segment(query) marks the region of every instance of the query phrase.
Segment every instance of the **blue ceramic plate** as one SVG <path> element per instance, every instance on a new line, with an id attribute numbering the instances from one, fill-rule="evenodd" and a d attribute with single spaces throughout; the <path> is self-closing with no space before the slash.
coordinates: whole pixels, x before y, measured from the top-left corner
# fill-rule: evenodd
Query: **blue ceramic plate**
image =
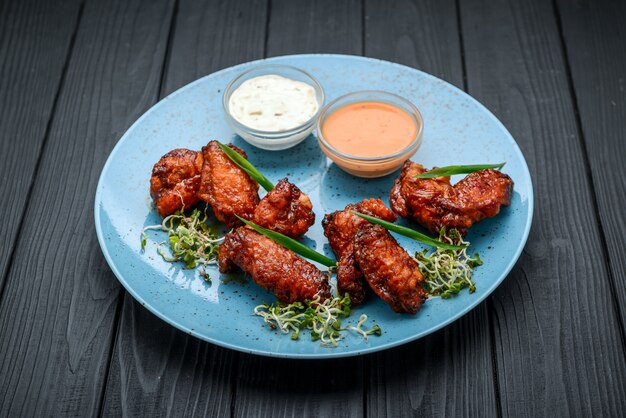
<path id="1" fill-rule="evenodd" d="M 151 108 L 126 132 L 112 152 L 101 174 L 95 201 L 95 221 L 98 238 L 105 257 L 116 276 L 137 301 L 168 323 L 194 336 L 221 346 L 259 355 L 299 358 L 326 358 L 358 355 L 393 347 L 425 336 L 461 317 L 485 299 L 504 279 L 520 255 L 529 233 L 533 209 L 533 192 L 528 168 L 517 144 L 502 124 L 476 100 L 446 82 L 412 68 L 388 62 L 360 57 L 336 55 L 297 55 L 274 58 L 238 65 L 204 77 L 178 90 Z M 321 152 L 313 135 L 292 149 L 272 152 L 256 149 L 234 135 L 225 122 L 221 104 L 222 93 L 226 85 L 241 72 L 261 63 L 280 63 L 299 67 L 313 74 L 325 88 L 327 101 L 355 90 L 385 90 L 406 97 L 421 110 L 425 123 L 422 146 L 412 159 L 426 166 L 507 162 L 504 170 L 516 182 L 512 205 L 495 218 L 486 220 L 472 228 L 468 237 L 485 262 L 474 274 L 477 290 L 472 295 L 466 290 L 450 300 L 435 298 L 427 301 L 417 315 L 397 314 L 378 298 L 371 297 L 347 319 L 355 322 L 363 312 L 382 327 L 383 335 L 365 340 L 351 333 L 335 348 L 326 348 L 304 336 L 298 342 L 267 327 L 260 318 L 252 315 L 254 306 L 264 302 L 273 302 L 275 298 L 252 282 L 222 281 L 216 267 L 208 269 L 213 284 L 206 283 L 196 271 L 183 269 L 181 263 L 166 263 L 156 252 L 157 243 L 166 239 L 165 232 L 152 231 L 144 253 L 140 247 L 140 234 L 145 226 L 160 223 L 160 218 L 151 205 L 149 182 L 152 166 L 164 154 L 173 148 L 182 147 L 198 150 L 211 139 L 231 141 L 246 151 L 250 160 L 273 182 L 286 176 L 310 196 L 318 219 L 303 241 L 309 246 L 334 258 L 322 231 L 321 222 L 323 215 L 365 198 L 378 197 L 388 203 L 390 190 L 398 172 L 380 179 L 366 180 L 349 175 L 330 162 Z M 423 248 L 418 242 L 396 236 L 401 245 L 411 253 Z"/>

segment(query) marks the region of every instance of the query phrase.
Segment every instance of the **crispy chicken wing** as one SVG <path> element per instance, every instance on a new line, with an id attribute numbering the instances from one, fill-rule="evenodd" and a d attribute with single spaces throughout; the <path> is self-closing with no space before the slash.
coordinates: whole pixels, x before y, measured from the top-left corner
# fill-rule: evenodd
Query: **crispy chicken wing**
<path id="1" fill-rule="evenodd" d="M 312 264 L 298 256 L 292 251 L 285 248 L 268 238 L 247 227 L 241 227 L 225 235 L 224 243 L 219 246 L 218 264 L 220 272 L 225 273 L 235 270 L 236 266 L 252 276 L 253 280 L 260 286 L 274 293 L 281 302 L 290 303 L 307 299 L 313 299 L 318 293 L 323 300 L 330 297 L 330 287 L 327 276 Z"/>
<path id="2" fill-rule="evenodd" d="M 405 312 L 414 314 L 418 311 L 426 297 L 426 293 L 422 285 L 424 279 L 417 263 L 397 242 L 386 229 L 378 225 L 369 224 L 362 227 L 356 234 L 354 243 L 355 249 L 355 259 L 367 282 L 375 293 L 391 306 L 395 312 Z"/>
<path id="3" fill-rule="evenodd" d="M 259 201 L 258 192 L 258 184 L 246 173 L 228 158 L 219 147 L 216 141 L 210 141 L 202 150 L 204 161 L 198 194 L 199 198 L 210 205 L 217 219 L 225 223 L 228 227 L 232 228 L 241 224 L 235 215 L 250 220 Z M 229 143 L 230 147 L 246 158 L 245 151 Z"/>
<path id="4" fill-rule="evenodd" d="M 513 188 L 513 182 L 509 176 L 499 171 L 488 169 L 469 174 L 452 187 L 449 177 L 442 177 L 431 179 L 419 179 L 414 176 L 427 171 L 424 167 L 408 160 L 404 165 L 400 176 L 391 191 L 390 198 L 391 207 L 395 213 L 403 217 L 411 217 L 437 235 L 442 227 L 449 229 L 456 228 L 462 235 L 466 234 L 468 229 L 475 223 L 485 218 L 496 216 L 499 212 L 501 207 L 510 205 Z"/>
<path id="5" fill-rule="evenodd" d="M 312 210 L 312 204 L 308 196 L 302 192 L 299 188 L 291 183 L 286 178 L 279 181 L 271 191 L 262 199 L 254 212 L 253 218 L 253 222 L 264 227 L 294 238 L 304 235 L 309 228 L 315 221 L 315 215 Z"/>
<path id="6" fill-rule="evenodd" d="M 354 250 L 354 238 L 357 232 L 365 225 L 369 225 L 369 222 L 349 212 L 351 210 L 377 217 L 392 222 L 398 218 L 380 199 L 367 199 L 355 204 L 348 205 L 344 210 L 334 212 L 325 216 L 322 223 L 325 235 L 338 260 L 337 271 L 337 281 L 339 294 L 349 293 L 353 306 L 362 303 L 365 296 L 365 290 L 362 273 L 355 263 Z"/>
<path id="7" fill-rule="evenodd" d="M 150 192 L 158 212 L 163 218 L 181 209 L 193 207 L 198 201 L 197 192 L 199 187 L 203 162 L 203 157 L 201 153 L 182 148 L 172 150 L 166 154 L 154 165 L 150 182 Z"/>

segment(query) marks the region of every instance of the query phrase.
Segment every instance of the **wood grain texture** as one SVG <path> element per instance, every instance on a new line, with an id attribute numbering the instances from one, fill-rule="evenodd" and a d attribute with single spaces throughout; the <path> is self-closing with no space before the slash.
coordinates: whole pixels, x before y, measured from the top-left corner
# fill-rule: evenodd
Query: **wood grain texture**
<path id="1" fill-rule="evenodd" d="M 191 0 L 180 0 L 173 36 L 172 52 L 166 72 L 163 97 L 181 87 L 196 79 L 224 68 L 245 62 L 262 58 L 265 43 L 268 0 L 229 1 Z"/>
<path id="2" fill-rule="evenodd" d="M 231 410 L 233 381 L 236 377 L 239 353 L 210 344 L 177 330 L 140 306 L 128 293 L 125 298 L 105 396 L 103 411 L 105 416 L 228 416 Z M 198 77 L 231 65 L 263 57 L 267 6 L 265 1 L 252 2 L 245 0 L 223 2 L 209 1 L 183 1 L 178 6 L 164 83 L 163 96 Z"/>
<path id="3" fill-rule="evenodd" d="M 454 324 L 434 334 L 402 347 L 368 357 L 367 369 L 370 374 L 367 384 L 367 412 L 369 416 L 496 416 L 498 409 L 496 398 L 487 306 L 484 302 L 470 314 L 462 318 Z M 406 1 L 396 2 L 395 7 L 389 7 L 389 3 L 381 0 L 368 0 L 366 4 L 366 55 L 408 65 L 436 75 L 463 89 L 462 56 L 454 1 Z"/>
<path id="4" fill-rule="evenodd" d="M 362 51 L 362 2 L 358 0 L 322 0 L 310 1 L 272 0 L 269 20 L 266 56 L 271 56 L 308 53 L 336 53 L 356 55 L 360 55 Z"/>
<path id="5" fill-rule="evenodd" d="M 618 315 L 624 316 L 623 210 L 624 146 L 624 3 L 557 0 L 556 10 L 551 2 L 459 0 L 462 43 L 459 37 L 456 10 L 452 1 L 396 1 L 392 6 L 380 0 L 355 1 L 271 2 L 271 16 L 266 15 L 269 1 L 182 1 L 112 0 L 105 2 L 87 0 L 64 80 L 63 69 L 80 7 L 79 0 L 60 2 L 0 1 L 0 197 L 0 214 L 11 220 L 0 225 L 0 241 L 17 246 L 7 275 L 7 262 L 11 249 L 0 251 L 0 279 L 6 275 L 6 288 L 0 300 L 0 416 L 96 416 L 104 393 L 104 415 L 326 416 L 491 416 L 498 412 L 505 416 L 623 416 L 626 409 L 626 363 Z M 104 161 L 118 138 L 158 98 L 200 76 L 237 63 L 269 55 L 310 52 L 361 53 L 407 64 L 434 74 L 463 87 L 461 51 L 465 52 L 468 90 L 498 115 L 520 143 L 532 171 L 536 196 L 535 218 L 530 240 L 516 268 L 490 300 L 454 324 L 418 342 L 361 358 L 303 362 L 250 356 L 219 348 L 185 335 L 161 321 L 123 293 L 103 259 L 95 237 L 92 208 L 96 183 Z M 161 88 L 161 79 L 170 25 L 175 14 L 175 28 Z M 27 205 L 24 190 L 33 182 L 32 199 Z M 36 170 L 49 119 L 49 136 Z M 118 306 L 121 310 L 119 328 L 114 326 Z M 609 253 L 603 254 L 603 230 Z M 16 240 L 20 216 L 25 220 Z M 576 122 L 579 110 L 583 138 Z"/>
<path id="6" fill-rule="evenodd" d="M 241 355 L 235 391 L 236 395 L 234 412 L 236 417 L 315 417 L 319 416 L 338 417 L 361 417 L 364 413 L 363 358 L 350 358 L 322 361 L 298 361 L 246 355 Z M 272 1 L 271 14 L 269 20 L 267 54 L 280 55 L 313 52 L 339 52 L 351 54 L 361 54 L 361 3 L 352 1 L 348 2 L 320 1 L 308 2 Z"/>
<path id="7" fill-rule="evenodd" d="M 370 374 L 367 383 L 367 415 L 372 417 L 385 416 L 393 417 L 428 416 L 446 417 L 475 416 L 484 417 L 497 416 L 497 407 L 492 366 L 487 311 L 485 302 L 457 322 L 436 333 L 409 344 L 367 357 L 366 372 Z"/>
<path id="8" fill-rule="evenodd" d="M 622 416 L 626 406 L 626 363 L 604 257 L 583 151 L 577 129 L 573 102 L 569 91 L 566 67 L 553 8 L 549 2 L 486 1 L 473 0 L 460 2 L 469 92 L 491 109 L 507 126 L 521 147 L 529 164 L 536 196 L 533 227 L 522 257 L 510 275 L 493 295 L 494 312 L 492 318 L 495 333 L 498 380 L 504 416 Z"/>
<path id="9" fill-rule="evenodd" d="M 287 417 L 360 417 L 364 416 L 363 403 L 363 369 L 362 358 L 349 358 L 333 360 L 299 360 L 277 359 L 246 355 L 241 355 L 237 380 L 234 417 L 266 417 L 270 418 Z"/>
<path id="10" fill-rule="evenodd" d="M 93 201 L 99 174 L 107 156 L 122 133 L 156 98 L 172 7 L 170 2 L 120 0 L 105 3 L 93 1 L 86 4 L 67 71 L 66 81 L 61 92 L 29 206 L 0 308 L 0 416 L 86 416 L 98 413 L 112 343 L 116 308 L 121 288 L 107 266 L 99 248 L 94 230 Z"/>
<path id="11" fill-rule="evenodd" d="M 616 292 L 622 327 L 626 324 L 626 263 L 624 259 L 626 220 L 626 140 L 626 28 L 624 24 L 626 13 L 626 2 L 612 1 L 582 1 L 558 2 L 562 25 L 563 37 L 566 46 L 579 113 L 601 221 L 606 241 L 611 270 Z"/>
<path id="12" fill-rule="evenodd" d="M 463 90 L 463 66 L 456 7 L 454 0 L 436 1 L 399 0 L 394 2 L 394 7 L 390 7 L 390 3 L 383 0 L 366 0 L 365 5 L 365 55 L 406 65 L 427 72 L 447 81 Z"/>
<path id="13" fill-rule="evenodd" d="M 0 194 L 1 198 L 0 209 L 0 239 L 2 246 L 0 253 L 0 289 L 2 289 L 8 268 L 9 260 L 19 235 L 18 229 L 29 197 L 29 193 L 55 101 L 62 79 L 64 65 L 67 60 L 72 36 L 76 28 L 80 9 L 80 0 L 70 0 L 56 4 L 47 1 L 27 0 L 3 1 L 0 5 Z"/>
<path id="14" fill-rule="evenodd" d="M 226 416 L 230 413 L 231 401 L 233 368 L 236 363 L 236 353 L 202 341 L 186 334 L 167 324 L 145 309 L 128 294 L 126 294 L 109 377 L 103 411 L 103 416 L 176 416 Z"/>

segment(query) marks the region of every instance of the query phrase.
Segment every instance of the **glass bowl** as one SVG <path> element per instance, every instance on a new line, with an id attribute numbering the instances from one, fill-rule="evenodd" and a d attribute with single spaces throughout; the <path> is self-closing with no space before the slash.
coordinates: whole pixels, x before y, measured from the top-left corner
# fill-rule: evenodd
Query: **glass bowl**
<path id="1" fill-rule="evenodd" d="M 322 86 L 313 76 L 302 70 L 288 65 L 269 64 L 257 66 L 246 71 L 229 83 L 224 92 L 222 102 L 226 120 L 230 127 L 240 136 L 250 144 L 265 150 L 281 150 L 293 147 L 304 140 L 315 128 L 317 119 L 324 104 L 324 92 Z M 304 123 L 291 129 L 278 131 L 266 131 L 255 129 L 245 125 L 234 118 L 231 113 L 229 107 L 230 98 L 234 91 L 245 81 L 262 75 L 277 75 L 294 80 L 306 83 L 314 88 L 318 105 L 318 110 L 311 118 Z"/>
<path id="2" fill-rule="evenodd" d="M 421 114 L 415 105 L 398 95 L 383 91 L 370 90 L 372 91 L 360 91 L 347 94 L 338 98 L 331 102 L 322 109 L 317 122 L 317 133 L 318 143 L 323 153 L 345 171 L 358 177 L 369 178 L 381 177 L 393 172 L 402 166 L 418 149 L 422 145 L 423 122 Z M 335 111 L 345 106 L 360 102 L 380 102 L 397 107 L 405 111 L 413 120 L 417 128 L 415 136 L 407 146 L 401 150 L 392 154 L 373 157 L 363 157 L 347 154 L 333 147 L 324 137 L 322 128 L 327 118 Z"/>

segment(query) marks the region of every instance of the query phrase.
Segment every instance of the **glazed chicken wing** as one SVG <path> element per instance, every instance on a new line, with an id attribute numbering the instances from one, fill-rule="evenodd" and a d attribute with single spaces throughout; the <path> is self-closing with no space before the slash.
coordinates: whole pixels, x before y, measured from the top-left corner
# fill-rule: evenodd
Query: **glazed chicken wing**
<path id="1" fill-rule="evenodd" d="M 197 192 L 199 188 L 203 161 L 203 157 L 201 153 L 185 149 L 174 149 L 166 154 L 154 165 L 150 182 L 150 192 L 159 214 L 164 217 L 184 208 L 190 208 L 198 203 Z"/>
<path id="2" fill-rule="evenodd" d="M 426 297 L 426 293 L 422 285 L 424 279 L 417 263 L 397 242 L 386 229 L 378 225 L 368 224 L 361 228 L 355 236 L 355 259 L 367 282 L 375 293 L 391 306 L 395 312 L 405 312 L 414 314 L 418 311 Z"/>
<path id="3" fill-rule="evenodd" d="M 348 212 L 352 210 L 392 222 L 398 218 L 380 199 L 367 199 L 355 204 L 348 205 L 344 210 L 334 212 L 325 216 L 322 223 L 325 235 L 338 260 L 337 269 L 337 282 L 339 294 L 349 293 L 353 306 L 362 303 L 365 296 L 365 290 L 362 273 L 356 264 L 354 254 L 354 239 L 358 231 L 365 225 L 369 225 L 368 221 Z"/>
<path id="4" fill-rule="evenodd" d="M 211 205 L 213 211 L 217 219 L 225 223 L 228 227 L 232 228 L 241 224 L 235 215 L 250 220 L 259 201 L 258 192 L 258 184 L 233 162 L 228 157 L 219 147 L 216 141 L 210 141 L 202 150 L 204 160 L 198 196 L 201 200 Z M 230 147 L 246 158 L 246 152 L 229 143 Z"/>
<path id="5" fill-rule="evenodd" d="M 312 210 L 312 204 L 308 196 L 300 191 L 298 187 L 292 184 L 286 180 L 286 178 L 279 181 L 273 189 L 262 199 L 254 212 L 252 221 L 257 224 L 264 227 L 294 238 L 302 237 L 315 221 L 315 215 Z"/>
<path id="6" fill-rule="evenodd" d="M 462 235 L 466 234 L 468 229 L 475 223 L 485 218 L 496 216 L 499 212 L 501 207 L 510 205 L 513 188 L 513 182 L 509 176 L 499 171 L 488 169 L 469 174 L 452 187 L 449 177 L 442 177 L 431 179 L 419 179 L 414 176 L 427 171 L 424 167 L 408 160 L 404 165 L 400 176 L 396 181 L 390 196 L 391 207 L 395 213 L 403 217 L 409 217 L 414 219 L 433 233 L 438 234 L 442 227 L 449 229 L 456 228 Z"/>
<path id="7" fill-rule="evenodd" d="M 313 299 L 318 293 L 323 300 L 330 298 L 330 287 L 327 276 L 309 262 L 299 257 L 292 251 L 285 248 L 268 238 L 247 227 L 241 227 L 225 235 L 224 243 L 219 246 L 218 264 L 220 272 L 225 273 L 235 270 L 236 266 L 250 275 L 258 285 L 274 293 L 281 302 L 290 303 L 307 299 Z"/>

